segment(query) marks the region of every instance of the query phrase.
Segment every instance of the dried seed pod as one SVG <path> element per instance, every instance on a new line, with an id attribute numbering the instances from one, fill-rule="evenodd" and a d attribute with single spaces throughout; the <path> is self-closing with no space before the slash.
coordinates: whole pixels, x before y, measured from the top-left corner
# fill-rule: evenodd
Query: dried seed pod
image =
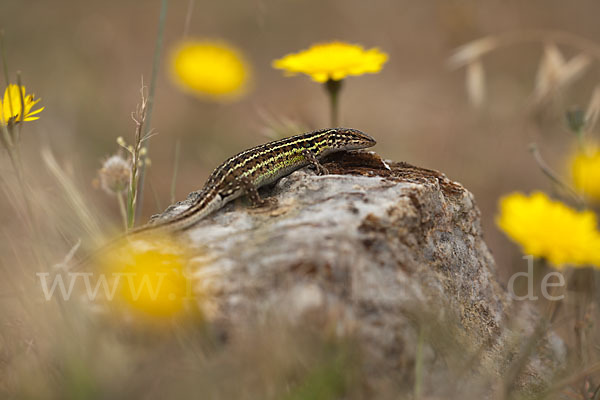
<path id="1" fill-rule="evenodd" d="M 119 155 L 113 155 L 104 161 L 102 167 L 98 172 L 101 188 L 110 194 L 116 194 L 120 193 L 126 189 L 130 181 L 131 173 L 131 163 Z"/>

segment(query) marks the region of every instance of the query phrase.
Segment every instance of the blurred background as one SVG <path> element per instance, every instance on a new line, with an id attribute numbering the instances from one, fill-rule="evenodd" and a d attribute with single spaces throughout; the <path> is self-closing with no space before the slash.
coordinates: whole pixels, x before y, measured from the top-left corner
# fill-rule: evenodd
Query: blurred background
<path id="1" fill-rule="evenodd" d="M 584 72 L 540 103 L 533 98 L 545 40 L 520 40 L 519 32 L 532 29 L 576 35 L 574 42 L 593 49 L 600 45 L 600 3 L 593 0 L 496 0 L 358 1 L 272 0 L 230 1 L 170 0 L 167 12 L 162 53 L 150 126 L 158 133 L 149 140 L 149 158 L 140 223 L 201 187 L 212 170 L 232 154 L 272 139 L 275 131 L 289 135 L 329 126 L 329 102 L 323 87 L 306 76 L 287 77 L 271 65 L 274 60 L 324 41 L 340 40 L 382 50 L 390 57 L 379 73 L 345 78 L 340 100 L 340 125 L 363 130 L 377 139 L 375 150 L 383 157 L 441 171 L 473 192 L 480 210 L 485 239 L 496 260 L 501 281 L 506 282 L 512 273 L 527 269 L 518 247 L 495 226 L 499 197 L 511 192 L 553 189 L 528 150 L 534 141 L 546 161 L 560 176 L 568 176 L 567 161 L 576 141 L 566 122 L 565 113 L 577 105 L 585 109 L 600 78 L 596 60 Z M 243 348 L 241 364 L 236 350 L 211 359 L 212 337 L 196 327 L 170 336 L 118 323 L 98 324 L 87 308 L 59 302 L 39 303 L 39 282 L 32 273 L 62 260 L 75 243 L 98 224 L 100 230 L 123 229 L 117 201 L 98 187 L 98 171 L 106 159 L 118 151 L 117 137 L 132 144 L 135 126 L 130 116 L 140 101 L 141 81 L 150 85 L 161 1 L 1 0 L 0 27 L 3 31 L 7 65 L 13 83 L 18 70 L 28 91 L 41 98 L 39 120 L 22 124 L 21 145 L 26 183 L 32 187 L 34 212 L 43 229 L 28 229 L 18 180 L 4 150 L 0 151 L 0 316 L 0 397 L 18 387 L 34 399 L 51 386 L 77 397 L 105 384 L 109 392 L 127 387 L 131 394 L 152 392 L 166 382 L 154 379 L 153 370 L 187 374 L 191 389 L 173 387 L 174 392 L 192 393 L 199 377 L 209 382 L 218 374 L 226 390 L 245 390 L 229 383 L 231 375 L 237 376 L 276 355 L 270 338 L 259 334 L 260 344 Z M 224 40 L 240 50 L 252 71 L 247 93 L 235 101 L 217 102 L 183 92 L 170 78 L 172 49 L 186 36 L 191 38 Z M 471 94 L 477 90 L 483 101 L 475 107 L 468 94 L 465 68 L 450 68 L 448 60 L 458 47 L 485 36 L 517 31 L 514 42 L 485 54 L 475 80 L 471 74 Z M 298 352 L 300 360 L 313 349 L 317 359 L 326 352 L 309 340 Z M 566 61 L 580 54 L 575 45 L 558 45 Z M 281 349 L 292 349 L 293 335 L 280 344 Z M 174 197 L 171 188 L 176 164 L 178 169 Z M 57 164 L 50 163 L 45 148 L 53 152 Z M 194 340 L 195 335 L 207 335 L 209 343 Z M 85 213 L 81 204 L 89 205 L 92 217 Z M 283 371 L 274 361 L 273 375 Z"/>
<path id="2" fill-rule="evenodd" d="M 375 150 L 385 158 L 439 170 L 472 191 L 482 212 L 483 229 L 503 279 L 526 266 L 517 248 L 494 226 L 498 197 L 514 190 L 548 189 L 549 185 L 530 155 L 527 144 L 537 142 L 546 160 L 559 172 L 564 173 L 565 160 L 574 140 L 563 119 L 566 110 L 575 105 L 586 106 L 599 73 L 595 65 L 556 99 L 541 106 L 531 106 L 531 95 L 544 46 L 538 42 L 506 46 L 483 57 L 486 91 L 484 104 L 476 110 L 469 102 L 465 87 L 465 69 L 450 70 L 447 59 L 458 46 L 487 35 L 532 28 L 569 32 L 600 43 L 600 4 L 595 1 L 468 1 L 458 0 L 418 1 L 279 1 L 265 0 L 208 2 L 196 1 L 190 14 L 188 1 L 182 0 L 169 2 L 162 58 L 151 125 L 159 133 L 150 140 L 149 156 L 152 162 L 147 175 L 141 222 L 169 205 L 177 141 L 181 146 L 175 199 L 183 200 L 189 192 L 199 189 L 212 169 L 229 156 L 270 139 L 263 135 L 273 121 L 290 121 L 312 130 L 328 126 L 328 100 L 322 87 L 305 76 L 289 78 L 271 66 L 272 60 L 309 47 L 314 43 L 336 39 L 381 49 L 390 56 L 381 73 L 347 78 L 341 96 L 341 125 L 365 130 L 379 141 Z M 99 209 L 111 216 L 117 226 L 120 216 L 115 201 L 93 185 L 102 161 L 117 151 L 116 138 L 122 136 L 131 143 L 134 129 L 131 113 L 139 102 L 141 79 L 149 84 L 161 2 L 128 0 L 93 2 L 62 0 L 44 2 L 29 0 L 2 0 L 0 26 L 4 31 L 9 71 L 21 70 L 24 86 L 43 100 L 41 120 L 27 124 L 22 134 L 26 173 L 44 181 L 44 167 L 40 160 L 40 148 L 46 145 Z M 183 36 L 187 19 L 189 37 L 224 39 L 239 48 L 252 68 L 250 91 L 238 101 L 219 104 L 181 92 L 169 78 L 169 51 Z M 19 224 L 4 196 L 0 196 L 0 224 L 8 229 Z M 568 58 L 577 53 L 566 47 L 561 49 Z M 9 173 L 9 164 L 2 164 L 3 172 Z"/>

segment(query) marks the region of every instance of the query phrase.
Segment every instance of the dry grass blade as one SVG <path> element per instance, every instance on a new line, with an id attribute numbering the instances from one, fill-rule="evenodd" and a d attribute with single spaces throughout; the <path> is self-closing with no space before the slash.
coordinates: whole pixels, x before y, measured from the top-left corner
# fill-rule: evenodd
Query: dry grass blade
<path id="1" fill-rule="evenodd" d="M 450 56 L 447 63 L 450 68 L 456 69 L 468 65 L 481 58 L 485 54 L 495 49 L 498 45 L 498 39 L 494 37 L 486 37 L 466 44 L 457 48 L 455 52 Z"/>
<path id="2" fill-rule="evenodd" d="M 586 377 L 594 374 L 600 371 L 600 361 L 590 365 L 580 371 L 569 377 L 557 383 L 550 388 L 548 392 L 551 393 L 555 393 L 570 385 L 576 384 L 577 383 Z"/>
<path id="3" fill-rule="evenodd" d="M 485 86 L 485 72 L 481 60 L 478 59 L 468 64 L 466 71 L 466 88 L 469 100 L 474 107 L 481 107 L 484 103 L 486 91 Z"/>
<path id="4" fill-rule="evenodd" d="M 194 8 L 195 4 L 195 0 L 189 0 L 187 11 L 184 24 L 183 36 L 184 38 L 188 36 L 189 30 L 191 23 Z"/>
<path id="5" fill-rule="evenodd" d="M 555 89 L 557 80 L 564 63 L 564 59 L 558 47 L 554 44 L 547 44 L 544 48 L 544 54 L 540 62 L 536 76 L 535 82 L 534 97 L 538 103 L 545 99 Z"/>
<path id="6" fill-rule="evenodd" d="M 585 113 L 585 129 L 590 132 L 594 127 L 597 121 L 600 110 L 600 85 L 596 85 L 593 92 L 589 103 Z"/>
<path id="7" fill-rule="evenodd" d="M 600 47 L 594 42 L 566 32 L 539 30 L 525 30 L 484 37 L 461 46 L 448 58 L 448 65 L 452 68 L 464 67 L 472 71 L 467 71 L 467 87 L 472 104 L 478 104 L 480 94 L 477 90 L 481 84 L 479 60 L 486 54 L 500 48 L 521 43 L 534 42 L 544 43 L 544 52 L 536 75 L 533 99 L 533 104 L 540 104 L 545 102 L 560 90 L 567 87 L 583 75 L 593 60 L 600 62 Z M 580 53 L 571 59 L 566 61 L 558 45 L 576 48 Z"/>
<path id="8" fill-rule="evenodd" d="M 148 103 L 146 113 L 146 132 L 150 133 L 151 120 L 155 94 L 156 86 L 162 51 L 164 36 L 164 30 L 166 22 L 166 16 L 168 5 L 168 0 L 162 0 L 161 5 L 158 24 L 158 29 L 153 58 L 151 78 L 147 99 Z M 139 180 L 138 184 L 139 192 L 137 195 L 140 199 L 136 199 L 133 219 L 131 219 L 129 226 L 133 228 L 133 223 L 135 219 L 141 211 L 141 204 L 143 204 L 144 185 L 146 170 L 146 164 L 142 164 L 140 167 Z M 149 152 L 149 142 L 146 141 L 142 144 L 146 152 Z"/>
<path id="9" fill-rule="evenodd" d="M 581 76 L 586 71 L 589 66 L 591 62 L 591 58 L 588 54 L 581 53 L 570 60 L 564 65 L 561 71 L 559 84 L 563 86 L 567 85 L 575 80 Z"/>
<path id="10" fill-rule="evenodd" d="M 81 239 L 79 239 L 73 246 L 65 256 L 63 260 L 62 261 L 58 263 L 53 265 L 54 268 L 57 269 L 67 270 L 73 259 L 81 244 Z"/>
<path id="11" fill-rule="evenodd" d="M 101 230 L 94 215 L 88 207 L 86 202 L 77 187 L 58 164 L 50 149 L 44 147 L 41 151 L 42 158 L 49 171 L 61 186 L 65 194 L 65 198 L 69 201 L 71 207 L 89 235 L 95 239 L 101 238 Z"/>
<path id="12" fill-rule="evenodd" d="M 308 131 L 309 128 L 284 116 L 277 116 L 265 109 L 258 107 L 256 111 L 264 126 L 260 127 L 261 134 L 270 140 L 276 140 L 297 134 L 299 132 Z"/>
<path id="13" fill-rule="evenodd" d="M 145 164 L 140 161 L 141 152 L 145 141 L 155 134 L 150 129 L 145 135 L 143 132 L 145 123 L 147 116 L 149 102 L 145 87 L 142 79 L 142 86 L 140 90 L 141 98 L 141 103 L 137 105 L 135 112 L 132 112 L 131 117 L 135 124 L 135 128 L 134 143 L 133 147 L 130 151 L 132 159 L 129 188 L 127 194 L 127 226 L 130 230 L 134 226 L 137 207 L 138 193 L 140 189 L 140 184 L 139 182 L 141 171 Z"/>
<path id="14" fill-rule="evenodd" d="M 0 172 L 3 176 L 0 179 L 0 187 L 10 205 L 15 212 L 19 219 L 24 220 L 27 218 L 26 213 L 23 202 L 20 198 L 21 198 L 19 188 L 13 185 L 13 181 L 5 178 L 10 174 L 0 168 Z M 15 182 L 16 180 L 16 172 L 15 175 Z"/>
<path id="15" fill-rule="evenodd" d="M 176 185 L 179 167 L 180 155 L 180 141 L 181 140 L 177 139 L 175 145 L 175 150 L 173 168 L 173 173 L 171 181 L 170 196 L 170 202 L 175 204 L 176 196 L 175 198 L 176 189 Z"/>
<path id="16" fill-rule="evenodd" d="M 541 171 L 559 188 L 571 197 L 573 201 L 574 201 L 578 208 L 584 208 L 585 202 L 580 196 L 577 191 L 561 179 L 557 173 L 553 171 L 550 167 L 544 160 L 541 155 L 536 143 L 531 143 L 529 146 L 529 150 Z"/>
<path id="17" fill-rule="evenodd" d="M 566 62 L 560 51 L 554 44 L 545 45 L 544 56 L 540 64 L 536 77 L 536 83 L 534 93 L 534 101 L 538 103 L 544 102 L 553 94 L 569 85 L 582 76 L 592 61 L 591 57 L 587 54 L 581 53 Z"/>
<path id="18" fill-rule="evenodd" d="M 548 62 L 549 65 L 556 74 L 558 73 L 565 63 L 565 59 L 556 44 L 551 43 L 544 46 L 544 57 Z"/>

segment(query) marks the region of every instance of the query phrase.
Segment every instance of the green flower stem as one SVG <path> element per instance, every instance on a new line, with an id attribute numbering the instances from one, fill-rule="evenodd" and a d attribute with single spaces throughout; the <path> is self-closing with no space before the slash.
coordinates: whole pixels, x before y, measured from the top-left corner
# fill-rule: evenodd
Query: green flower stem
<path id="1" fill-rule="evenodd" d="M 20 114 L 20 122 L 15 130 L 14 135 L 14 140 L 17 144 L 20 140 L 20 136 L 23 123 L 25 120 L 25 102 L 23 86 L 21 76 L 21 72 L 17 70 L 17 86 L 19 90 L 19 97 L 21 109 Z"/>
<path id="2" fill-rule="evenodd" d="M 138 177 L 139 175 L 138 169 L 139 161 L 139 152 L 141 141 L 138 141 L 138 135 L 136 132 L 136 147 L 134 152 L 132 155 L 132 166 L 130 183 L 130 187 L 128 191 L 127 204 L 127 228 L 131 229 L 135 226 L 136 206 L 138 197 L 139 181 Z M 138 131 L 141 131 L 142 125 L 138 123 Z"/>
<path id="3" fill-rule="evenodd" d="M 13 143 L 9 132 L 7 126 L 0 122 L 0 126 L 2 126 L 2 143 L 9 152 L 12 147 L 13 147 Z"/>
<path id="4" fill-rule="evenodd" d="M 581 197 L 577 191 L 561 179 L 548 165 L 543 159 L 540 153 L 536 143 L 530 143 L 529 149 L 535 161 L 542 172 L 555 184 L 560 188 L 562 188 L 572 199 L 576 205 L 579 210 L 584 209 L 586 205 L 585 200 Z"/>
<path id="5" fill-rule="evenodd" d="M 21 78 L 20 73 L 17 73 L 18 87 L 20 95 L 21 107 L 21 121 L 16 120 L 9 124 L 9 121 L 0 122 L 2 129 L 2 143 L 8 152 L 11 163 L 15 172 L 26 210 L 27 223 L 31 229 L 35 234 L 34 225 L 34 221 L 32 208 L 26 185 L 24 179 L 24 173 L 20 155 L 20 151 L 18 144 L 19 134 L 21 127 L 16 127 L 17 122 L 23 122 L 25 113 L 24 100 L 21 88 Z M 6 88 L 8 89 L 10 85 L 9 80 L 9 75 L 4 40 L 4 31 L 0 29 L 0 57 L 2 60 L 2 67 Z M 13 110 L 12 97 L 9 92 L 8 99 L 10 110 L 10 115 L 13 115 Z M 4 112 L 0 109 L 0 113 Z"/>
<path id="6" fill-rule="evenodd" d="M 8 66 L 5 48 L 4 41 L 4 31 L 0 29 L 0 58 L 2 59 L 3 73 L 5 81 L 5 87 L 8 89 L 10 85 L 9 78 Z M 14 115 L 13 110 L 12 97 L 9 92 L 8 100 L 10 113 L 11 116 Z M 8 123 L 8 120 L 3 122 Z"/>
<path id="7" fill-rule="evenodd" d="M 343 80 L 336 80 L 330 79 L 325 82 L 325 88 L 329 95 L 330 101 L 330 119 L 331 127 L 338 127 L 339 105 L 339 93 L 342 87 Z"/>
<path id="8" fill-rule="evenodd" d="M 579 149 L 584 150 L 585 146 L 585 142 L 584 137 L 586 128 L 586 124 L 585 113 L 581 108 L 577 107 L 567 111 L 566 116 L 568 126 L 571 131 L 576 135 Z"/>
<path id="9" fill-rule="evenodd" d="M 117 197 L 119 208 L 124 224 L 125 231 L 127 231 L 128 227 L 128 220 L 127 213 L 125 205 L 125 201 L 124 201 L 122 192 L 120 192 L 116 193 Z"/>

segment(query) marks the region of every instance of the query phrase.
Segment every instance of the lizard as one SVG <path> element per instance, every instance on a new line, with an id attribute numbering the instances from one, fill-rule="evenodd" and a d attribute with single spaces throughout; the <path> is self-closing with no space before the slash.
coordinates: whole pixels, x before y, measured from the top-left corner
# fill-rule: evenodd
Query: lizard
<path id="1" fill-rule="evenodd" d="M 370 135 L 355 129 L 340 127 L 313 131 L 266 143 L 241 152 L 229 158 L 213 171 L 191 206 L 179 214 L 167 219 L 159 219 L 133 229 L 103 245 L 96 251 L 75 264 L 74 269 L 80 269 L 98 254 L 118 245 L 123 240 L 135 239 L 141 236 L 156 234 L 170 234 L 188 229 L 199 221 L 221 208 L 233 200 L 246 194 L 253 205 L 260 206 L 267 202 L 258 194 L 258 188 L 275 182 L 281 178 L 311 164 L 319 175 L 328 174 L 327 169 L 321 165 L 320 160 L 327 155 L 335 152 L 362 149 L 373 146 L 377 143 Z"/>
<path id="2" fill-rule="evenodd" d="M 289 137 L 257 146 L 236 154 L 225 161 L 212 172 L 194 203 L 180 214 L 168 219 L 155 221 L 130 231 L 127 236 L 136 235 L 147 232 L 173 232 L 185 230 L 231 201 L 245 194 L 253 205 L 259 206 L 265 203 L 258 193 L 258 188 L 273 183 L 292 172 L 311 164 L 319 175 L 329 173 L 318 161 L 332 152 L 362 149 L 373 146 L 377 143 L 370 135 L 355 129 L 345 128 L 331 128 L 318 130 Z"/>

